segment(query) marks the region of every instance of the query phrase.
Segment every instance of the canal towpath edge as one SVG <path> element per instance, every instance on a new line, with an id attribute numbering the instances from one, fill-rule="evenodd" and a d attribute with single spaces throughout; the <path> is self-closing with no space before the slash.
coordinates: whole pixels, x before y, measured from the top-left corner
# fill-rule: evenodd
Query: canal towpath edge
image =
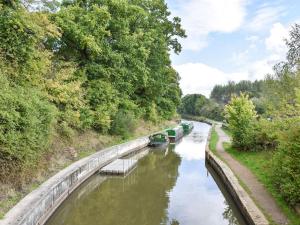
<path id="1" fill-rule="evenodd" d="M 261 182 L 258 181 L 258 180 L 250 170 L 235 159 L 227 152 L 225 150 L 223 146 L 224 142 L 230 143 L 230 138 L 221 128 L 221 124 L 215 124 L 215 130 L 219 137 L 216 148 L 217 153 L 221 158 L 230 168 L 239 179 L 247 186 L 249 193 L 251 197 L 266 214 L 271 217 L 274 222 L 281 225 L 288 224 L 288 220 L 279 207 L 276 203 L 274 199 L 271 195 L 266 189 Z"/>

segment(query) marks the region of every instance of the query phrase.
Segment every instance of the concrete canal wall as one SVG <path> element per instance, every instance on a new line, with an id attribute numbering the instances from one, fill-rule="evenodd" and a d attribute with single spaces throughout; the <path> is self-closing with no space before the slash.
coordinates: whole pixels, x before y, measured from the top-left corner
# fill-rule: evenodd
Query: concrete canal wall
<path id="1" fill-rule="evenodd" d="M 74 190 L 82 183 L 101 168 L 116 159 L 142 148 L 146 147 L 149 143 L 149 137 L 143 137 L 129 142 L 114 146 L 98 152 L 92 155 L 82 159 L 72 164 L 52 177 L 35 190 L 22 199 L 19 203 L 6 214 L 3 220 L 0 220 L 0 225 L 43 225 L 55 210 L 68 196 Z"/>
<path id="2" fill-rule="evenodd" d="M 228 166 L 213 153 L 209 148 L 209 143 L 211 131 L 210 130 L 206 146 L 206 150 L 205 154 L 207 163 L 212 167 L 222 181 L 235 202 L 244 218 L 249 225 L 268 225 L 269 223 L 267 219 L 247 193 L 242 187 L 239 182 L 237 178 Z"/>

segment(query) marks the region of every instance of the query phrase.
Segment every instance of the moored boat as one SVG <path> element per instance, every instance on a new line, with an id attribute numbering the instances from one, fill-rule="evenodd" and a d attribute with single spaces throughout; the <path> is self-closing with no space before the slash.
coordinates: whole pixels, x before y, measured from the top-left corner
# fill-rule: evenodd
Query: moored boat
<path id="1" fill-rule="evenodd" d="M 178 126 L 174 128 L 170 128 L 165 131 L 168 133 L 168 137 L 171 143 L 175 143 L 177 141 L 181 138 L 183 137 L 184 133 L 182 126 Z"/>
<path id="2" fill-rule="evenodd" d="M 161 133 L 156 133 L 152 135 L 149 137 L 150 141 L 149 146 L 155 147 L 163 145 L 169 143 L 168 134 L 167 132 L 159 132 Z"/>
<path id="3" fill-rule="evenodd" d="M 184 133 L 185 134 L 189 134 L 192 130 L 194 127 L 193 123 L 191 122 L 182 122 L 181 125 L 183 129 Z"/>

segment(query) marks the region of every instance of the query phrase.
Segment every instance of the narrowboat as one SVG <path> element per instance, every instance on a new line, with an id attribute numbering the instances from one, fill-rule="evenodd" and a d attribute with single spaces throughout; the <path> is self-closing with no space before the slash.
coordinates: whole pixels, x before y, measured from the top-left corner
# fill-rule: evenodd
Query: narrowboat
<path id="1" fill-rule="evenodd" d="M 160 146 L 166 144 L 168 144 L 169 143 L 168 134 L 167 132 L 159 132 L 161 133 L 156 133 L 152 135 L 149 137 L 150 141 L 149 146 L 155 147 Z"/>
<path id="2" fill-rule="evenodd" d="M 181 125 L 183 129 L 184 133 L 185 134 L 189 134 L 192 130 L 194 127 L 193 123 L 191 122 L 182 122 Z"/>
<path id="3" fill-rule="evenodd" d="M 169 141 L 172 143 L 174 143 L 179 140 L 179 139 L 183 137 L 184 133 L 182 126 L 176 126 L 178 127 L 167 129 L 166 131 L 168 134 Z"/>

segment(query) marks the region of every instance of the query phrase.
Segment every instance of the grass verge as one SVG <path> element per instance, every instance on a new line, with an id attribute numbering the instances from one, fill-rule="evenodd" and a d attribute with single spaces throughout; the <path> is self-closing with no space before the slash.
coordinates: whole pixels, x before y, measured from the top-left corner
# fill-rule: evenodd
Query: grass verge
<path id="1" fill-rule="evenodd" d="M 209 148 L 214 154 L 218 155 L 216 149 L 217 143 L 219 139 L 218 135 L 215 129 L 215 126 L 212 126 L 211 134 L 209 142 Z"/>
<path id="2" fill-rule="evenodd" d="M 271 160 L 274 152 L 268 151 L 239 151 L 235 149 L 228 143 L 224 143 L 223 145 L 226 151 L 230 154 L 237 160 L 248 168 L 266 188 L 271 194 L 277 203 L 284 213 L 288 218 L 290 222 L 290 225 L 300 225 L 300 218 L 298 214 L 290 207 L 289 207 L 280 194 L 274 186 L 272 180 L 272 175 Z"/>

